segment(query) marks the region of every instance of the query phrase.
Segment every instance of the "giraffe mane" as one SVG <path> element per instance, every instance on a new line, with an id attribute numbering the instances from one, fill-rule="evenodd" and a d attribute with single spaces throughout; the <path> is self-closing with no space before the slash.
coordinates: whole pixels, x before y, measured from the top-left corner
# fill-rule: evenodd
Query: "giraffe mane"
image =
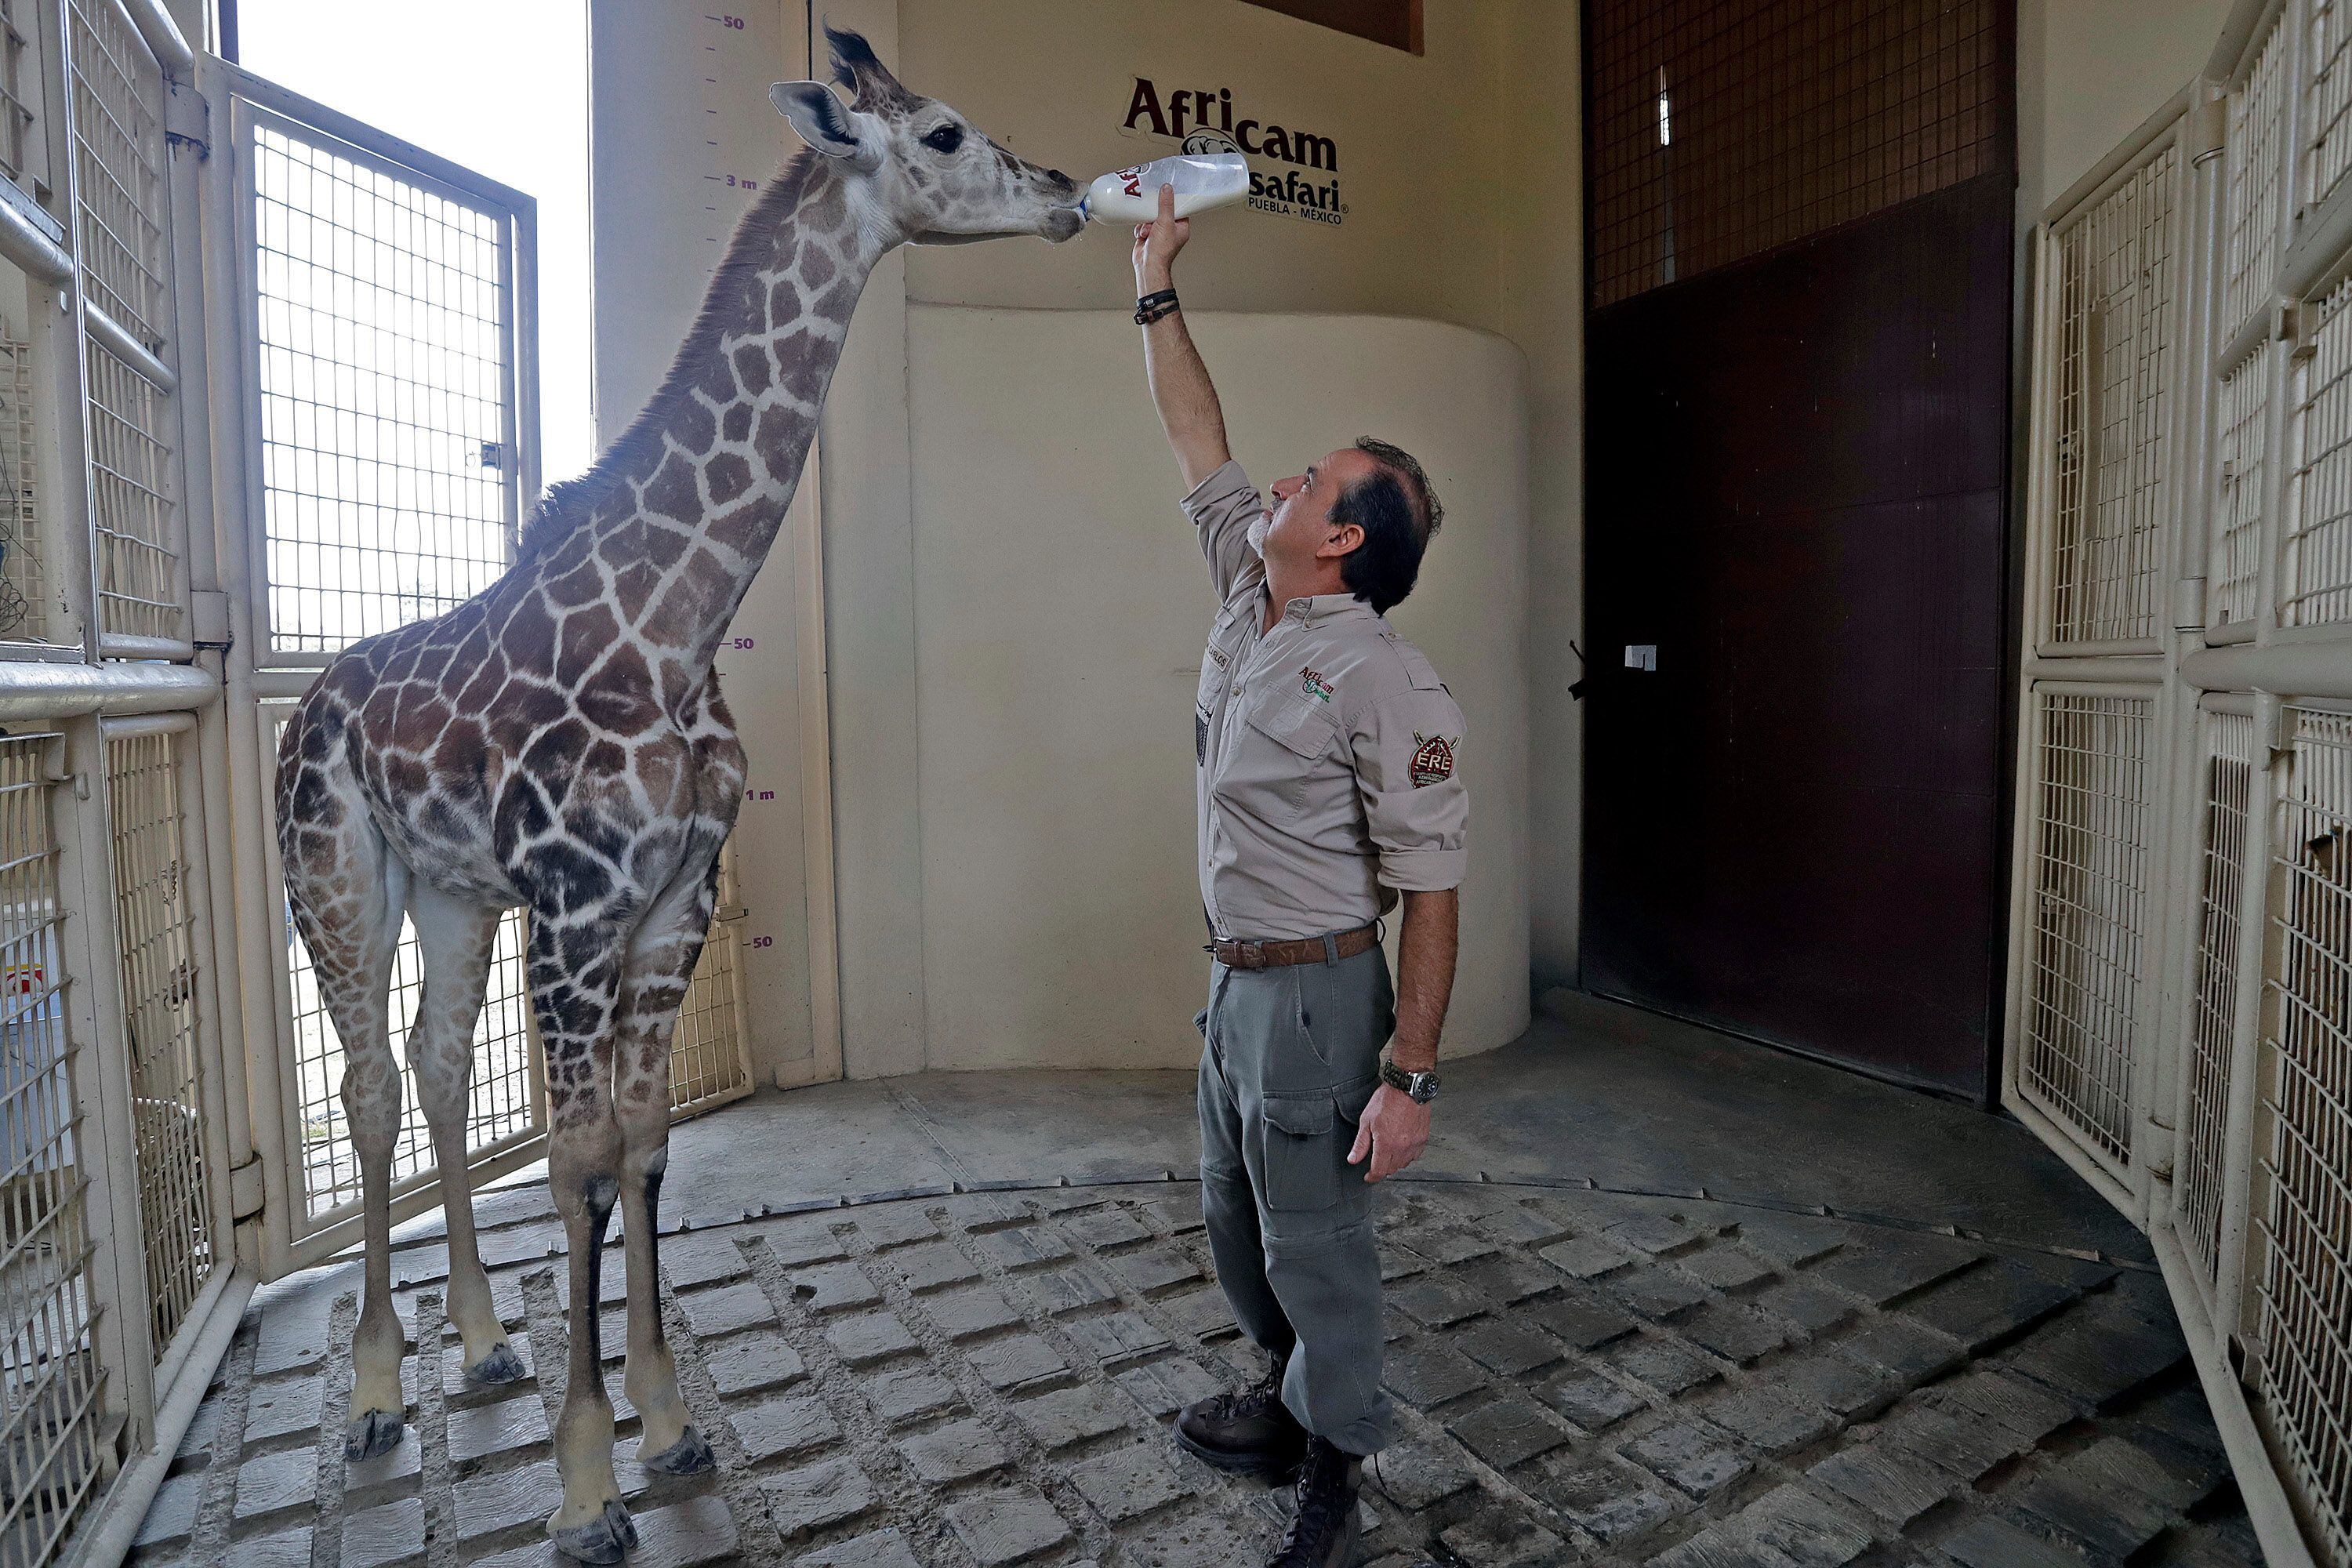
<path id="1" fill-rule="evenodd" d="M 721 331 L 732 325 L 755 279 L 773 262 L 776 228 L 799 205 L 817 162 L 814 151 L 804 148 L 787 162 L 740 219 L 697 314 L 660 384 L 624 431 L 581 475 L 550 485 L 523 524 L 517 544 L 517 566 L 549 552 L 593 515 L 596 508 L 632 475 L 649 476 L 663 454 L 663 432 L 673 412 L 704 374 Z"/>

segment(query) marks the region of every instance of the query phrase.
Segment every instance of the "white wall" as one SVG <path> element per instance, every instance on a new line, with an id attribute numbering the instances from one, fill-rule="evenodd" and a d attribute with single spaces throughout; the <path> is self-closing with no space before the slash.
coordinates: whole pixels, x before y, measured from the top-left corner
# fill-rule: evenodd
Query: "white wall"
<path id="1" fill-rule="evenodd" d="M 1125 312 L 1003 310 L 913 305 L 908 315 L 928 1066 L 1186 1067 L 1200 1051 L 1191 1023 L 1207 977 L 1194 856 L 1192 700 L 1214 599 L 1192 531 L 1174 504 L 1182 489 L 1142 384 L 1135 330 Z M 1445 1037 L 1449 1055 L 1505 1044 L 1528 1024 L 1526 422 L 1520 355 L 1499 338 L 1449 325 L 1385 317 L 1197 314 L 1191 319 L 1244 465 L 1264 485 L 1367 431 L 1399 442 L 1422 458 L 1450 510 L 1414 593 L 1391 619 L 1428 654 L 1465 709 L 1473 812 L 1459 975 Z"/>
<path id="2" fill-rule="evenodd" d="M 2021 230 L 2039 220 L 2044 208 L 2203 68 L 2234 5 L 2232 0 L 2020 0 L 2018 10 L 2019 216 Z"/>

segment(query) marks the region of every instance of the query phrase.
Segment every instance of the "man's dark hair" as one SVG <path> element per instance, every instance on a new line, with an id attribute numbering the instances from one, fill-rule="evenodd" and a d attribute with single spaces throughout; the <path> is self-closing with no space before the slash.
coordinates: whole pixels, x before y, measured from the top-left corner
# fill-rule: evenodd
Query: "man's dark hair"
<path id="1" fill-rule="evenodd" d="M 1381 615 L 1411 594 L 1428 542 L 1443 522 L 1444 512 L 1419 462 L 1395 445 L 1367 437 L 1354 444 L 1376 461 L 1376 470 L 1352 486 L 1333 503 L 1328 515 L 1333 524 L 1354 524 L 1363 531 L 1363 542 L 1341 561 L 1342 580 L 1356 597 L 1369 601 Z"/>

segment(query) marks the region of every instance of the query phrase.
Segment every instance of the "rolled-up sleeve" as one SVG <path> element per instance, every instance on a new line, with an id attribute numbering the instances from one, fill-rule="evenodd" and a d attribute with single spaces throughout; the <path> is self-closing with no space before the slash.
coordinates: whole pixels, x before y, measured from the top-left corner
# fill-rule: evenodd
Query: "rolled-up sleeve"
<path id="1" fill-rule="evenodd" d="M 1181 500 L 1181 509 L 1196 529 L 1220 601 L 1228 600 L 1249 574 L 1263 575 L 1263 564 L 1248 540 L 1249 525 L 1266 510 L 1264 500 L 1236 462 L 1229 458 Z"/>
<path id="2" fill-rule="evenodd" d="M 1350 738 L 1368 831 L 1379 858 L 1379 883 L 1400 891 L 1438 891 L 1459 887 L 1466 868 L 1467 791 L 1458 764 L 1466 730 L 1460 710 L 1446 689 L 1414 688 L 1369 707 L 1352 729 Z"/>

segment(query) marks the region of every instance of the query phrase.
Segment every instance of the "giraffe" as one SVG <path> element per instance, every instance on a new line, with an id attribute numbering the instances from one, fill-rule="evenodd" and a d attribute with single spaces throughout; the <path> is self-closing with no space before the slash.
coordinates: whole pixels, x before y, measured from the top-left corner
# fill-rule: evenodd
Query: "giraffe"
<path id="1" fill-rule="evenodd" d="M 446 1300 L 470 1378 L 495 1384 L 524 1372 L 496 1312 L 476 1245 L 465 1148 L 472 1043 L 501 912 L 527 910 L 527 982 L 547 1066 L 549 1184 L 569 1247 L 566 1379 L 554 1439 L 563 1494 L 547 1526 L 559 1549 L 585 1563 L 618 1563 L 636 1540 L 613 1470 L 614 1424 L 598 1342 L 599 1262 L 612 1211 L 621 1209 L 625 1252 L 625 1393 L 643 1422 L 638 1463 L 654 1473 L 693 1474 L 715 1461 L 681 1398 L 656 1300 L 656 1211 L 666 1163 L 669 1040 L 712 913 L 716 859 L 740 803 L 746 762 L 711 664 L 717 646 L 785 519 L 855 304 L 872 268 L 896 246 L 1029 235 L 1059 243 L 1084 226 L 1072 181 L 1001 150 L 949 106 L 904 89 L 858 35 L 827 28 L 834 74 L 853 102 L 816 81 L 777 84 L 769 96 L 805 142 L 740 220 L 673 367 L 647 405 L 585 475 L 551 488 L 524 529 L 511 569 L 480 595 L 442 616 L 352 644 L 323 669 L 282 734 L 277 784 L 278 833 L 289 903 L 346 1058 L 341 1090 L 362 1172 L 365 1262 L 344 1451 L 354 1462 L 389 1450 L 402 1434 L 404 1338 L 389 1287 L 390 1167 L 402 1096 L 388 1030 L 387 984 L 404 913 L 418 935 L 425 986 L 406 1049 L 441 1174 L 451 1258 Z"/>

